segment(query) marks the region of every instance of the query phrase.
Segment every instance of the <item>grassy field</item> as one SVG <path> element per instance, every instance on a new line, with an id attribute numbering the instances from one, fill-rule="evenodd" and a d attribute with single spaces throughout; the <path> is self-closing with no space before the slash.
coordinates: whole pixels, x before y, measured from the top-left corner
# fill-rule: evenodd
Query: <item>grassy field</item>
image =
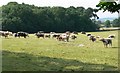
<path id="1" fill-rule="evenodd" d="M 88 32 L 91 33 L 94 35 L 99 35 L 102 37 L 106 37 L 110 34 L 115 34 L 117 38 L 113 39 L 113 46 L 108 48 L 103 47 L 103 43 L 97 40 L 97 41 L 93 43 L 94 42 L 89 41 L 87 36 L 79 33 L 78 38 L 75 40 L 70 40 L 70 42 L 65 42 L 55 40 L 57 39 L 47 38 L 43 39 L 43 38 L 38 39 L 38 38 L 31 34 L 29 38 L 23 39 L 25 38 L 17 38 L 11 37 L 7 39 L 3 38 L 2 39 L 2 53 L 3 59 L 2 57 L 3 65 L 2 67 L 3 71 L 91 71 L 95 70 L 99 71 L 103 70 L 105 71 L 110 70 L 108 71 L 114 70 L 118 70 L 118 31 L 107 31 L 103 32 Z M 78 45 L 82 44 L 85 46 L 80 46 Z"/>

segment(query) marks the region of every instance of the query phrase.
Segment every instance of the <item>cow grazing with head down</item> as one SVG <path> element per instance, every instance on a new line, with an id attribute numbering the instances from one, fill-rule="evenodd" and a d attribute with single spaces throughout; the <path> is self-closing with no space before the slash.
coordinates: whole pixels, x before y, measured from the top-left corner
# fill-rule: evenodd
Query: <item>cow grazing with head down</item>
<path id="1" fill-rule="evenodd" d="M 60 34 L 55 34 L 57 33 L 53 34 L 52 33 L 52 38 L 56 38 L 60 37 Z"/>
<path id="2" fill-rule="evenodd" d="M 93 42 L 97 41 L 96 40 L 95 36 L 91 35 L 90 37 L 89 35 L 89 40 L 91 40 Z"/>
<path id="3" fill-rule="evenodd" d="M 73 31 L 72 33 L 78 35 L 78 32 L 77 31 Z"/>
<path id="4" fill-rule="evenodd" d="M 56 38 L 60 41 L 65 41 L 69 42 L 70 32 L 68 30 L 67 32 L 62 34 L 58 37 Z"/>
<path id="5" fill-rule="evenodd" d="M 8 36 L 12 36 L 14 34 L 12 32 L 8 31 L 0 31 L 0 36 L 2 36 L 6 38 L 8 38 Z"/>
<path id="6" fill-rule="evenodd" d="M 44 34 L 44 37 L 49 38 L 50 38 L 50 34 Z"/>
<path id="7" fill-rule="evenodd" d="M 77 38 L 76 34 L 72 33 L 71 32 L 70 38 L 74 40 Z"/>
<path id="8" fill-rule="evenodd" d="M 77 37 L 76 35 L 71 35 L 71 39 L 75 40 Z"/>
<path id="9" fill-rule="evenodd" d="M 44 33 L 42 32 L 38 32 L 34 34 L 38 37 L 37 38 L 43 37 L 41 38 L 44 38 Z"/>
<path id="10" fill-rule="evenodd" d="M 96 36 L 97 39 L 98 37 L 98 39 L 102 37 L 98 36 Z"/>
<path id="11" fill-rule="evenodd" d="M 62 34 L 58 37 L 56 38 L 60 41 L 65 41 L 69 42 L 69 35 L 65 34 Z"/>
<path id="12" fill-rule="evenodd" d="M 112 34 L 107 37 L 109 38 L 115 38 L 115 36 L 116 35 Z"/>
<path id="13" fill-rule="evenodd" d="M 90 36 L 93 34 L 88 33 L 85 35 Z"/>
<path id="14" fill-rule="evenodd" d="M 81 34 L 86 34 L 86 32 L 84 31 L 82 31 Z"/>
<path id="15" fill-rule="evenodd" d="M 60 34 L 55 34 L 54 33 L 53 38 L 57 38 L 60 37 Z"/>

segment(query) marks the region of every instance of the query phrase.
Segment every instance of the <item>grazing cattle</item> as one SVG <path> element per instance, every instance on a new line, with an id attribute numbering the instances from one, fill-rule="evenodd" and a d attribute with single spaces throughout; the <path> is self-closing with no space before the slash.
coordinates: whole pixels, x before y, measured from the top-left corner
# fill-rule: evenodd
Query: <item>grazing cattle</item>
<path id="1" fill-rule="evenodd" d="M 99 36 L 95 36 L 96 40 L 98 40 L 102 37 Z"/>
<path id="2" fill-rule="evenodd" d="M 89 33 L 85 35 L 90 36 L 92 35 Z"/>
<path id="3" fill-rule="evenodd" d="M 70 35 L 70 31 L 66 31 L 65 33 L 66 35 Z"/>
<path id="4" fill-rule="evenodd" d="M 55 34 L 55 32 L 50 32 L 50 34 Z"/>
<path id="5" fill-rule="evenodd" d="M 16 32 L 14 36 L 17 37 L 21 38 L 19 37 L 25 37 L 23 38 L 29 37 L 28 33 L 24 32 L 17 32 L 17 34 Z"/>
<path id="6" fill-rule="evenodd" d="M 8 37 L 9 33 L 5 31 L 0 31 L 0 36 L 2 36 L 6 38 Z"/>
<path id="7" fill-rule="evenodd" d="M 11 32 L 9 32 L 9 36 L 13 36 L 13 33 Z"/>
<path id="8" fill-rule="evenodd" d="M 8 38 L 8 36 L 12 36 L 13 35 L 12 32 L 6 31 L 0 31 L 0 36 L 2 36 L 6 38 Z"/>
<path id="9" fill-rule="evenodd" d="M 16 33 L 15 32 L 14 37 L 18 37 L 18 33 Z"/>
<path id="10" fill-rule="evenodd" d="M 100 36 L 96 36 L 96 38 L 100 38 Z"/>
<path id="11" fill-rule="evenodd" d="M 37 37 L 38 38 L 42 37 L 43 39 L 45 34 L 44 35 L 44 31 L 39 31 L 36 33 L 35 34 Z"/>
<path id="12" fill-rule="evenodd" d="M 115 35 L 113 34 L 111 35 L 109 35 L 108 38 L 115 38 Z"/>
<path id="13" fill-rule="evenodd" d="M 77 37 L 78 36 L 73 35 L 72 34 L 71 39 L 75 40 Z"/>
<path id="14" fill-rule="evenodd" d="M 89 40 L 91 40 L 93 42 L 97 41 L 96 40 L 95 36 L 91 36 L 93 35 L 89 36 Z"/>
<path id="15" fill-rule="evenodd" d="M 59 34 L 54 34 L 53 33 L 52 38 L 57 38 L 61 35 Z"/>
<path id="16" fill-rule="evenodd" d="M 107 45 L 112 46 L 112 39 L 110 38 L 103 38 L 99 40 L 102 41 L 105 47 L 107 47 L 109 46 Z"/>
<path id="17" fill-rule="evenodd" d="M 69 36 L 71 35 L 69 35 L 65 33 L 66 34 L 61 34 L 57 39 L 60 41 L 65 41 L 69 42 Z"/>
<path id="18" fill-rule="evenodd" d="M 71 39 L 75 40 L 77 37 L 76 35 L 72 33 L 70 36 Z"/>
<path id="19" fill-rule="evenodd" d="M 78 35 L 78 32 L 74 31 L 71 33 Z"/>
<path id="20" fill-rule="evenodd" d="M 57 36 L 58 35 L 54 32 L 50 32 L 50 36 L 53 38 L 56 38 Z"/>
<path id="21" fill-rule="evenodd" d="M 84 31 L 82 31 L 81 34 L 86 34 L 86 32 Z"/>
<path id="22" fill-rule="evenodd" d="M 66 31 L 65 35 L 66 34 L 65 36 L 67 36 L 63 38 L 65 38 L 67 42 L 69 42 L 69 38 L 71 33 L 69 32 L 71 31 Z"/>
<path id="23" fill-rule="evenodd" d="M 42 37 L 43 39 L 44 37 L 44 33 L 35 33 L 35 34 L 37 37 L 38 38 Z"/>
<path id="24" fill-rule="evenodd" d="M 50 34 L 44 34 L 44 37 L 49 38 L 50 38 Z"/>

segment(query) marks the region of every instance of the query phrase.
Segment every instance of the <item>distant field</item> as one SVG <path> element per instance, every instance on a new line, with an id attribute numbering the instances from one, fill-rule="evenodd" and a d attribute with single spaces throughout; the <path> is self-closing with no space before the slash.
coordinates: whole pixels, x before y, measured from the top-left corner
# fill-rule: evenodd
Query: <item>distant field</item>
<path id="1" fill-rule="evenodd" d="M 17 38 L 11 37 L 8 39 L 2 38 L 2 47 L 3 65 L 2 67 L 3 71 L 72 71 L 85 71 L 102 70 L 107 71 L 107 70 L 111 71 L 112 70 L 118 70 L 118 31 L 106 31 L 102 32 L 89 32 L 87 33 L 91 33 L 94 35 L 98 35 L 102 37 L 106 37 L 110 34 L 115 34 L 117 38 L 113 39 L 113 47 L 105 48 L 103 45 L 103 43 L 97 40 L 97 41 L 93 43 L 94 42 L 89 41 L 87 36 L 79 33 L 78 38 L 75 40 L 70 40 L 70 42 L 64 42 L 55 40 L 57 39 L 48 38 L 42 39 L 44 38 L 37 39 L 32 33 L 29 38 L 23 39 L 25 38 Z M 80 44 L 85 45 L 83 46 L 79 46 Z"/>
<path id="2" fill-rule="evenodd" d="M 112 27 L 108 28 L 100 28 L 100 30 L 120 30 L 120 28 L 118 27 Z"/>

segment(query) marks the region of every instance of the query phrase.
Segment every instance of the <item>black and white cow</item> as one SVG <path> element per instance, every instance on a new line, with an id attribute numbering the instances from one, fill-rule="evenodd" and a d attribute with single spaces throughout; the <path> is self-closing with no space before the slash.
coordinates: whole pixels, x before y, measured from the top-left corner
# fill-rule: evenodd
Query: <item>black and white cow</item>
<path id="1" fill-rule="evenodd" d="M 28 33 L 24 32 L 18 32 L 13 35 L 16 37 L 20 37 L 18 38 L 23 37 L 25 37 L 23 38 L 29 37 Z"/>
<path id="2" fill-rule="evenodd" d="M 38 38 L 42 37 L 43 39 L 44 37 L 44 32 L 42 31 L 40 32 L 35 33 L 35 34 L 37 37 Z"/>
<path id="3" fill-rule="evenodd" d="M 107 47 L 109 46 L 107 45 L 112 46 L 112 39 L 110 38 L 101 38 L 100 41 L 102 41 L 105 47 Z"/>

